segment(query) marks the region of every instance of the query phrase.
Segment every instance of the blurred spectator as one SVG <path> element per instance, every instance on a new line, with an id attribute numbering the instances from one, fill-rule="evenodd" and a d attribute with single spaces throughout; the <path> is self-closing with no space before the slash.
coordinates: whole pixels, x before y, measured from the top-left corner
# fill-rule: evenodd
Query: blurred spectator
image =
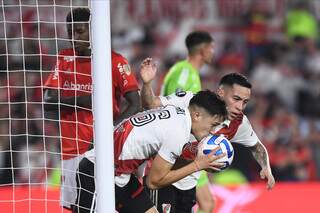
<path id="1" fill-rule="evenodd" d="M 317 21 L 313 14 L 312 14 L 308 8 L 307 1 L 300 0 L 296 0 L 292 9 L 289 9 L 288 12 L 286 19 L 285 26 L 286 24 L 286 33 L 289 39 L 293 40 L 294 39 L 300 37 L 316 40 L 318 31 L 317 28 Z"/>
<path id="2" fill-rule="evenodd" d="M 224 44 L 224 48 L 222 53 L 220 57 L 217 61 L 217 62 L 221 69 L 222 68 L 226 70 L 228 70 L 227 73 L 238 72 L 242 73 L 244 72 L 245 64 L 245 54 L 239 51 L 239 47 L 238 49 L 234 40 L 233 42 L 233 39 L 229 38 L 231 39 L 227 39 Z"/>
<path id="3" fill-rule="evenodd" d="M 267 32 L 268 34 L 268 20 L 270 16 L 265 4 L 252 2 L 248 11 L 244 16 L 243 19 L 244 32 L 246 36 L 247 49 L 248 53 L 247 59 L 248 71 L 250 72 L 252 67 L 255 65 L 256 60 L 260 57 L 265 54 L 266 49 L 268 45 Z"/>

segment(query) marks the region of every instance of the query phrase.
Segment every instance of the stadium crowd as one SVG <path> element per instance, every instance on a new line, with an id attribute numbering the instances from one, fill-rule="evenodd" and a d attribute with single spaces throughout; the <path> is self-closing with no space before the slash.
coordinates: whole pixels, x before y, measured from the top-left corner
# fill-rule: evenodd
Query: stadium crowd
<path id="1" fill-rule="evenodd" d="M 160 1 L 154 1 L 148 7 L 151 11 L 147 10 L 143 0 L 134 5 L 132 0 L 125 3 L 121 1 L 112 1 L 112 36 L 113 48 L 127 57 L 134 71 L 138 73 L 140 64 L 145 57 L 152 57 L 157 60 L 161 72 L 154 84 L 155 91 L 160 92 L 163 77 L 173 63 L 185 57 L 183 39 L 192 30 L 199 29 L 209 31 L 215 40 L 216 50 L 214 62 L 200 71 L 203 88 L 215 90 L 219 79 L 224 75 L 231 72 L 238 72 L 248 76 L 253 85 L 251 101 L 247 108 L 247 114 L 256 132 L 263 143 L 267 147 L 273 172 L 277 181 L 309 181 L 320 180 L 320 50 L 318 32 L 318 21 L 320 17 L 316 9 L 320 7 L 319 1 L 254 0 L 250 1 L 204 1 L 193 8 L 193 12 L 186 19 L 186 11 L 178 7 L 179 1 L 166 1 L 165 8 Z M 23 7 L 23 13 L 20 18 L 18 7 L 5 7 L 7 21 L 24 21 L 23 25 L 2 22 L 0 26 L 0 133 L 0 184 L 20 183 L 48 181 L 44 177 L 60 165 L 58 118 L 44 112 L 42 86 L 49 73 L 53 70 L 57 52 L 68 45 L 65 29 L 64 17 L 70 9 L 68 5 L 56 6 L 56 14 L 53 13 L 49 1 L 36 1 L 42 4 L 38 16 L 36 8 Z M 251 155 L 240 147 L 235 146 L 237 151 L 232 168 L 241 171 L 247 181 L 257 181 L 257 166 L 252 159 Z M 162 5 L 159 13 L 152 13 L 152 8 Z M 78 6 L 86 6 L 88 1 L 76 1 Z M 188 0 L 184 8 L 194 4 L 197 0 Z M 31 173 L 25 168 L 31 164 L 34 168 Z M 6 4 L 17 5 L 17 1 L 6 1 Z M 56 0 L 56 5 L 63 5 L 63 1 Z M 38 17 L 42 20 L 41 24 L 34 22 Z M 137 10 L 141 5 L 146 11 Z M 53 20 L 59 23 L 55 27 Z M 160 19 L 161 14 L 166 16 Z M 28 1 L 32 5 L 34 1 Z"/>

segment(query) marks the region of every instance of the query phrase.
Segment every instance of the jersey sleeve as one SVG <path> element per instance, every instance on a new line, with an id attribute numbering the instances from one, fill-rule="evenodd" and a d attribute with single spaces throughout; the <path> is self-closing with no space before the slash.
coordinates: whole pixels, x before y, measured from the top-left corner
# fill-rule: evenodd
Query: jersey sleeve
<path id="1" fill-rule="evenodd" d="M 245 117 L 244 115 L 243 120 L 236 133 L 234 137 L 230 140 L 232 143 L 236 143 L 241 144 L 247 147 L 251 147 L 255 145 L 256 145 L 256 143 L 260 141 L 258 137 L 252 127 L 250 123 L 250 122 L 246 116 Z"/>
<path id="2" fill-rule="evenodd" d="M 167 134 L 166 140 L 163 143 L 158 153 L 162 158 L 172 164 L 174 164 L 177 158 L 181 155 L 182 151 L 182 147 L 178 145 L 185 140 L 185 138 L 180 136 L 177 137 L 177 132 L 174 133 L 176 134 Z"/>
<path id="3" fill-rule="evenodd" d="M 115 75 L 115 79 L 114 80 L 118 81 L 118 83 L 121 95 L 122 96 L 126 93 L 132 91 L 139 90 L 138 84 L 135 76 L 131 69 L 130 65 L 129 65 L 127 60 L 123 57 L 122 56 L 118 56 L 118 57 L 111 59 L 114 60 L 112 64 L 113 64 L 112 71 L 113 71 Z"/>
<path id="4" fill-rule="evenodd" d="M 161 103 L 164 106 L 169 105 L 173 105 L 177 107 L 183 108 L 187 108 L 192 97 L 193 97 L 193 93 L 188 91 L 189 92 L 181 91 L 177 91 L 177 92 L 172 94 L 168 96 L 159 96 Z"/>
<path id="5" fill-rule="evenodd" d="M 186 120 L 178 119 L 180 120 L 175 120 L 178 122 L 170 122 L 169 126 L 166 127 L 162 134 L 162 138 L 163 142 L 158 152 L 159 155 L 168 162 L 172 164 L 174 164 L 176 160 L 182 153 L 183 148 L 186 143 L 187 143 L 190 136 L 191 123 L 187 124 Z M 170 131 L 167 130 L 170 129 Z"/>

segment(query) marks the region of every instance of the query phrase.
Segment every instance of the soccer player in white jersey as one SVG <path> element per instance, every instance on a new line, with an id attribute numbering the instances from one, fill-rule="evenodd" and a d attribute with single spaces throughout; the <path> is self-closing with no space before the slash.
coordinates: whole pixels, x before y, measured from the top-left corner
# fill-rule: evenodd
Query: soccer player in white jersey
<path id="1" fill-rule="evenodd" d="M 267 179 L 267 188 L 270 189 L 274 188 L 275 181 L 271 171 L 267 150 L 260 141 L 247 118 L 243 113 L 243 111 L 249 101 L 251 92 L 251 85 L 245 77 L 237 73 L 233 73 L 226 75 L 221 79 L 217 93 L 221 99 L 225 101 L 228 111 L 228 119 L 218 126 L 212 129 L 211 133 L 216 134 L 223 134 L 233 143 L 239 143 L 250 149 L 255 159 L 261 167 L 260 175 L 262 179 Z M 157 192 L 151 192 L 154 193 L 159 193 L 158 198 L 158 203 L 154 203 L 160 207 L 168 204 L 171 206 L 171 212 L 191 212 L 191 208 L 195 203 L 195 195 L 191 195 L 195 193 L 196 184 L 199 177 L 199 172 L 197 172 L 167 187 L 161 189 Z M 143 106 L 151 108 L 168 105 L 169 104 L 181 107 L 187 107 L 193 96 L 191 92 L 181 92 L 164 97 L 154 95 L 151 87 L 151 83 L 155 76 L 156 72 L 156 66 L 149 57 L 142 62 L 140 74 L 143 81 L 143 86 L 141 92 Z M 197 155 L 194 148 L 184 150 L 187 150 L 182 155 L 183 158 L 193 158 Z M 177 203 L 182 193 L 186 194 L 191 199 L 186 199 L 181 203 Z M 191 141 L 196 147 L 198 142 L 196 141 Z M 161 208 L 157 208 L 161 213 Z"/>
<path id="2" fill-rule="evenodd" d="M 208 135 L 212 128 L 221 124 L 227 117 L 227 110 L 224 102 L 215 93 L 208 91 L 201 91 L 191 98 L 189 106 L 182 108 L 170 105 L 152 110 L 139 113 L 120 123 L 114 130 L 114 147 L 116 208 L 118 212 L 123 213 L 136 212 L 134 213 L 154 212 L 158 212 L 137 177 L 134 175 L 140 165 L 146 161 L 154 157 L 149 174 L 146 180 L 147 186 L 151 189 L 157 189 L 171 184 L 197 171 L 204 169 L 212 169 L 217 170 L 224 165 L 214 161 L 225 155 L 215 156 L 214 152 L 206 156 L 200 156 L 194 159 L 191 163 L 172 170 L 172 168 L 176 160 L 182 153 L 189 141 L 191 132 L 197 140 L 200 140 Z M 91 168 L 93 172 L 94 164 L 94 152 L 93 150 L 86 153 L 86 157 L 81 161 L 92 161 Z M 90 212 L 91 203 L 87 203 L 89 208 L 86 209 L 82 208 L 83 212 Z M 79 184 L 82 187 L 86 187 L 86 181 Z"/>

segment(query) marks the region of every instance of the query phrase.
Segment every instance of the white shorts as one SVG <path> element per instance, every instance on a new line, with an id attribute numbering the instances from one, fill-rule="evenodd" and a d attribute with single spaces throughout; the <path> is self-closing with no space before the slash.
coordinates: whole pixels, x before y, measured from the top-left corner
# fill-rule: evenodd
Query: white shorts
<path id="1" fill-rule="evenodd" d="M 80 155 L 71 159 L 63 160 L 62 159 L 61 178 L 60 199 L 60 205 L 67 208 L 71 208 L 71 205 L 75 204 L 77 193 L 76 172 L 78 168 L 79 162 L 83 159 L 84 155 Z"/>

